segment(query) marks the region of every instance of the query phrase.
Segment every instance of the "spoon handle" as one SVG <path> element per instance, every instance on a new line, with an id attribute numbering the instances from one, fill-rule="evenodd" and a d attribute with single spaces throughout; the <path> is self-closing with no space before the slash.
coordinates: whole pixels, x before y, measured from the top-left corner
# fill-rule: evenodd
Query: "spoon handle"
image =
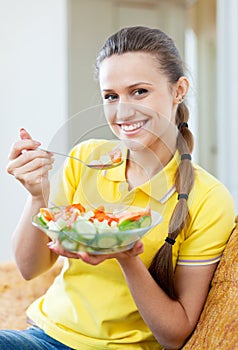
<path id="1" fill-rule="evenodd" d="M 76 157 L 66 154 L 54 151 L 47 150 L 42 148 L 39 148 L 39 149 L 48 153 L 52 153 L 60 156 L 71 158 L 79 161 L 85 165 L 87 166 L 89 165 L 80 159 Z"/>
<path id="2" fill-rule="evenodd" d="M 39 149 L 48 153 L 52 153 L 57 155 L 70 158 L 76 160 L 80 162 L 84 165 L 90 168 L 91 168 L 99 170 L 108 169 L 116 167 L 122 164 L 123 162 L 123 161 L 116 163 L 97 164 L 89 164 L 78 158 L 70 155 L 54 151 L 47 150 L 42 148 L 39 148 Z"/>

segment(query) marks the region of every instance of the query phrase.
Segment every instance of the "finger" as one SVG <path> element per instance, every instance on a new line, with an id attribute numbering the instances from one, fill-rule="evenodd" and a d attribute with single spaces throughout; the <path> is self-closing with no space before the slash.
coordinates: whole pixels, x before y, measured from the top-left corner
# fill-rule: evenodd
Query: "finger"
<path id="1" fill-rule="evenodd" d="M 138 240 L 140 241 L 137 241 L 131 249 L 126 252 L 128 254 L 126 255 L 132 256 L 136 256 L 142 253 L 143 253 L 144 249 L 144 247 L 142 241 Z"/>
<path id="2" fill-rule="evenodd" d="M 58 255 L 64 256 L 70 258 L 75 258 L 80 259 L 80 257 L 75 253 L 64 250 L 62 247 L 59 243 L 60 242 L 52 241 L 47 244 L 47 245 L 51 251 L 52 251 Z"/>
<path id="3" fill-rule="evenodd" d="M 15 165 L 17 168 L 18 162 L 21 167 L 25 166 L 26 171 L 34 170 L 49 164 L 53 164 L 54 160 L 54 158 L 53 154 L 44 152 L 39 150 L 35 150 L 37 151 L 30 151 L 26 152 L 19 157 L 15 162 Z"/>
<path id="4" fill-rule="evenodd" d="M 30 150 L 34 150 L 40 146 L 41 144 L 40 142 L 30 139 L 26 139 L 15 142 L 14 144 L 13 144 L 8 157 L 10 161 L 11 160 L 15 159 L 25 151 Z"/>
<path id="5" fill-rule="evenodd" d="M 133 251 L 141 251 L 143 248 L 143 244 L 141 240 L 140 240 L 135 243 L 135 244 L 132 248 Z"/>
<path id="6" fill-rule="evenodd" d="M 10 160 L 10 161 L 7 168 L 7 172 L 10 174 L 15 175 L 20 172 L 23 173 L 29 172 L 48 165 L 52 165 L 54 161 L 54 158 L 52 154 L 48 153 L 48 154 L 44 152 L 38 150 L 36 151 L 31 151 L 25 152 L 17 157 L 16 159 Z"/>
<path id="7" fill-rule="evenodd" d="M 23 128 L 21 128 L 20 131 L 20 137 L 22 140 L 25 139 L 32 139 L 31 135 Z"/>
<path id="8" fill-rule="evenodd" d="M 53 168 L 52 164 L 48 164 L 41 167 L 39 167 L 35 169 L 31 169 L 28 171 L 26 171 L 26 168 L 15 168 L 11 174 L 15 176 L 16 179 L 29 185 L 31 184 L 40 183 L 42 179 L 48 176 L 48 172 Z"/>
<path id="9" fill-rule="evenodd" d="M 141 241 L 139 241 L 135 243 L 135 244 L 130 250 L 113 254 L 109 254 L 95 255 L 84 252 L 80 252 L 77 254 L 83 261 L 92 265 L 97 265 L 107 259 L 118 258 L 122 258 L 134 257 L 142 253 L 144 249 L 143 244 Z"/>
<path id="10" fill-rule="evenodd" d="M 15 142 L 12 147 L 8 158 L 11 160 L 17 158 L 22 152 L 26 150 L 30 150 L 35 149 L 41 145 L 41 143 L 37 141 L 32 139 L 31 135 L 23 128 L 21 128 L 20 131 L 20 141 Z"/>
<path id="11" fill-rule="evenodd" d="M 86 263 L 93 265 L 97 265 L 107 259 L 112 258 L 113 258 L 113 256 L 104 254 L 102 255 L 95 255 L 84 252 L 79 252 L 78 254 L 77 252 L 77 257 L 84 261 Z"/>

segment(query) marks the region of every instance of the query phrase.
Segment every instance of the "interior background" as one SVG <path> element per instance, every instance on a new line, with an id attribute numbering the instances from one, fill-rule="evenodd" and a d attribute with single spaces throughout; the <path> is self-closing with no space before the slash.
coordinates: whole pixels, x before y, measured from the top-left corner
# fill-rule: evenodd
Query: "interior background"
<path id="1" fill-rule="evenodd" d="M 1 126 L 0 171 L 1 201 L 0 205 L 1 221 L 0 246 L 0 261 L 13 259 L 11 249 L 11 236 L 21 214 L 27 194 L 23 187 L 5 172 L 9 152 L 13 142 L 17 139 L 20 127 L 24 127 L 47 148 L 67 152 L 76 142 L 89 137 L 112 137 L 106 125 L 101 111 L 98 87 L 93 76 L 93 66 L 97 52 L 108 36 L 123 26 L 144 25 L 159 27 L 173 37 L 189 69 L 192 84 L 188 101 L 191 113 L 190 126 L 195 135 L 196 143 L 193 157 L 205 168 L 224 182 L 233 195 L 238 212 L 238 164 L 236 160 L 238 121 L 236 114 L 236 105 L 238 86 L 238 43 L 235 36 L 238 30 L 238 0 L 43 0 L 39 1 L 25 0 L 0 0 L 0 106 Z M 56 168 L 62 163 L 62 159 L 57 158 Z"/>

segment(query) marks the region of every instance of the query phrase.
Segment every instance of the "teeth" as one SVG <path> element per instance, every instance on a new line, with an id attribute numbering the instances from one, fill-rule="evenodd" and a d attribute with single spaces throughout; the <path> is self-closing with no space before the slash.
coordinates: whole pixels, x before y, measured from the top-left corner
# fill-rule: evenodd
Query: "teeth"
<path id="1" fill-rule="evenodd" d="M 132 131 L 137 129 L 143 126 L 144 124 L 144 122 L 142 121 L 140 122 L 139 122 L 132 124 L 128 125 L 126 124 L 122 124 L 121 126 L 122 130 L 127 131 Z"/>

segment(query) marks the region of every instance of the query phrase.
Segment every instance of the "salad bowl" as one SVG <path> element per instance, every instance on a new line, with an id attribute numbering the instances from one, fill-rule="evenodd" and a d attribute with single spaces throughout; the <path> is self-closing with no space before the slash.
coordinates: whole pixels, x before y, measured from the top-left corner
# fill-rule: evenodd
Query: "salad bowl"
<path id="1" fill-rule="evenodd" d="M 32 224 L 37 227 L 50 237 L 51 240 L 54 240 L 66 250 L 72 252 L 78 252 L 82 251 L 94 254 L 110 254 L 125 251 L 131 249 L 135 243 L 147 233 L 151 229 L 162 221 L 162 216 L 157 212 L 150 210 L 150 208 L 141 208 L 133 206 L 120 205 L 116 204 L 108 204 L 104 206 L 93 206 L 95 207 L 83 206 L 79 203 L 65 206 L 46 208 L 41 208 L 39 213 L 35 214 L 32 219 Z"/>

